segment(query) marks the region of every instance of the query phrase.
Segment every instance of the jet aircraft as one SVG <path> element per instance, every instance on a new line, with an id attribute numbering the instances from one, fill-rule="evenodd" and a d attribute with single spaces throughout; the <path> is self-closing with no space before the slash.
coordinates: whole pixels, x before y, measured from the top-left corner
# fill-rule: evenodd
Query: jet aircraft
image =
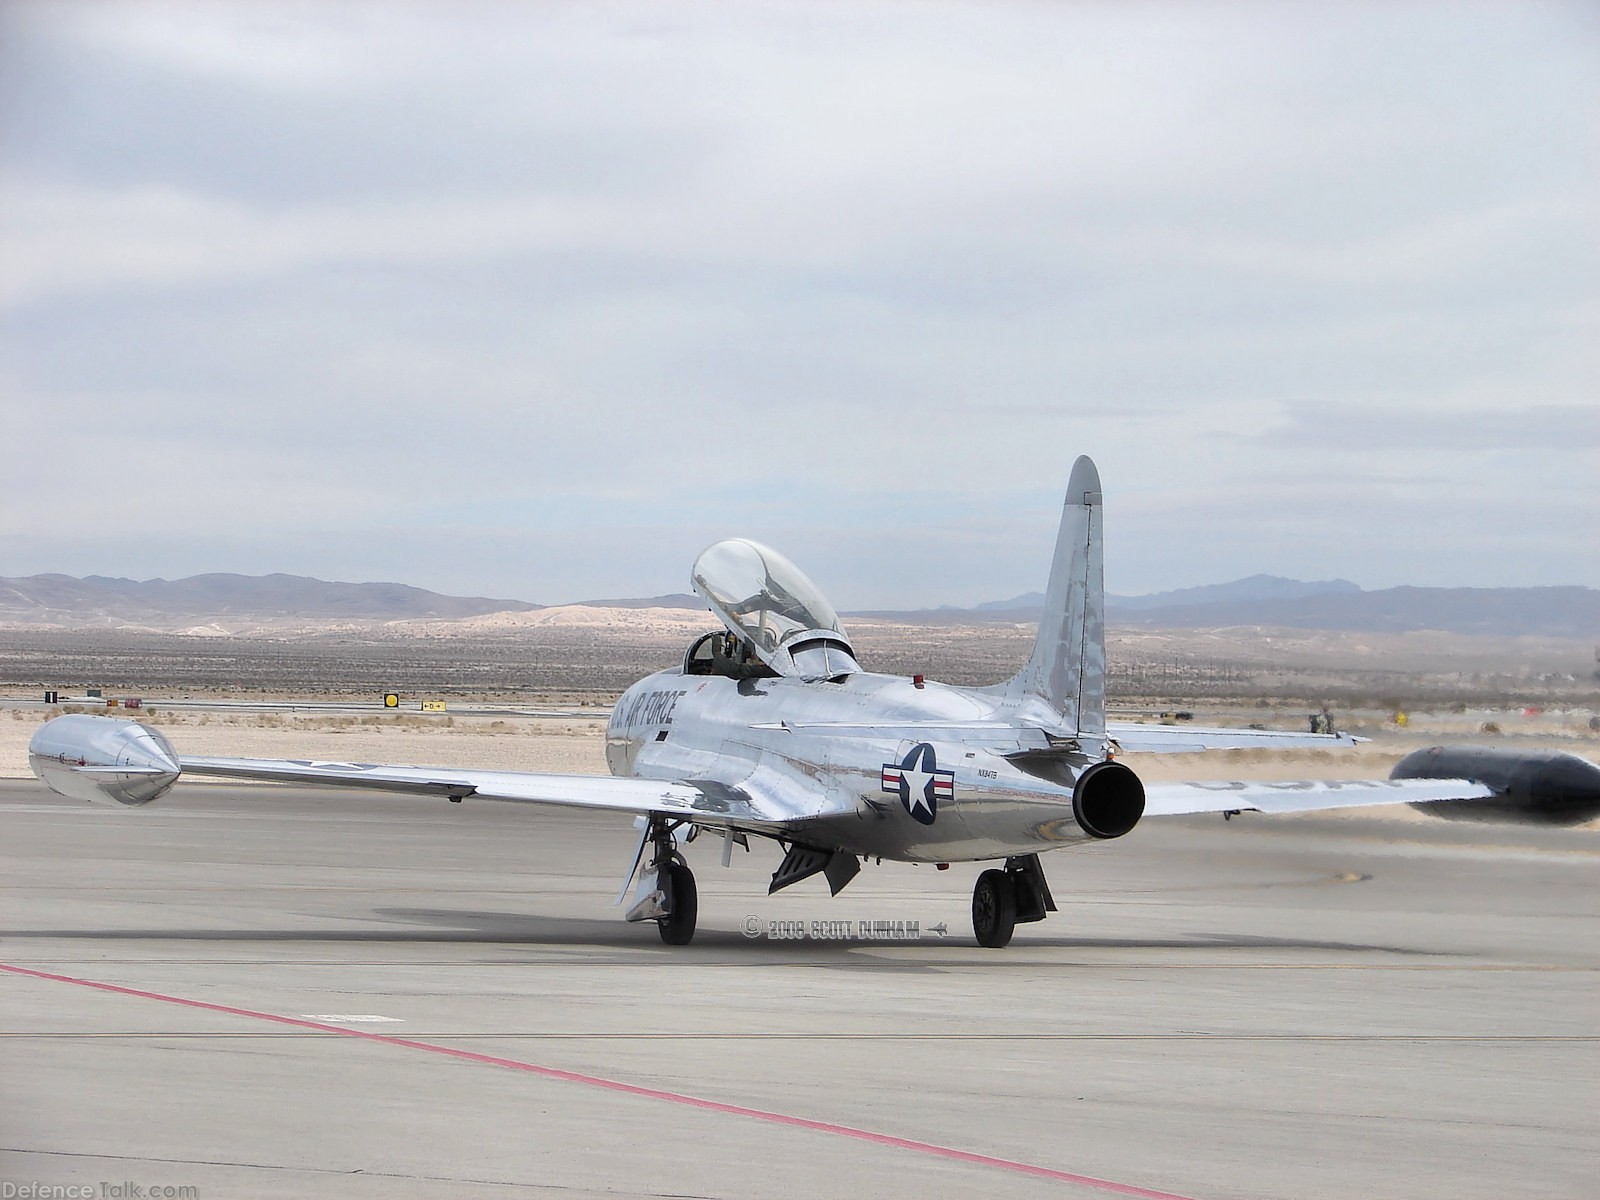
<path id="1" fill-rule="evenodd" d="M 681 664 L 638 681 L 619 698 L 608 723 L 605 753 L 612 777 L 179 755 L 160 732 L 133 721 L 68 714 L 43 724 L 30 743 L 30 765 L 47 785 L 66 796 L 135 808 L 161 797 L 182 774 L 372 789 L 464 799 L 573 806 L 634 814 L 641 835 L 617 902 L 634 892 L 625 919 L 656 923 L 666 944 L 686 945 L 695 933 L 698 891 L 681 845 L 701 834 L 721 837 L 722 863 L 754 837 L 775 842 L 784 851 L 769 893 L 822 873 L 834 895 L 851 883 L 864 859 L 920 863 L 995 863 L 977 875 L 972 898 L 973 930 L 981 946 L 1004 947 L 1019 923 L 1040 921 L 1056 908 L 1039 856 L 1048 851 L 1121 839 L 1146 819 L 1195 813 L 1292 812 L 1408 801 L 1445 816 L 1569 825 L 1600 814 L 1600 767 L 1572 755 L 1440 746 L 1407 755 L 1384 781 L 1144 784 L 1120 753 L 1351 744 L 1349 735 L 1121 724 L 1106 721 L 1102 485 L 1092 460 L 1082 456 L 1071 473 L 1039 628 L 1030 658 L 1012 678 L 989 688 L 959 687 L 865 671 L 835 610 L 802 572 L 776 551 L 743 538 L 717 542 L 693 563 L 692 585 L 724 626 L 690 644 Z"/>

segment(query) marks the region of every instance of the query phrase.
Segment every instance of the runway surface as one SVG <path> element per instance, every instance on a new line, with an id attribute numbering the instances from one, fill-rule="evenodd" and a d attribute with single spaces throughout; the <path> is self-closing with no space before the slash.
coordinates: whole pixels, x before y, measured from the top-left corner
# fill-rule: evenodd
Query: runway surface
<path id="1" fill-rule="evenodd" d="M 147 811 L 92 810 L 12 780 L 0 788 L 0 1182 L 54 1186 L 193 1188 L 192 1197 L 855 1196 L 1505 1197 L 1592 1197 L 1600 1143 L 1600 833 L 1325 817 L 1150 822 L 1119 843 L 1045 857 L 1061 912 L 994 952 L 973 944 L 967 907 L 976 868 L 870 867 L 836 900 L 815 880 L 768 898 L 777 851 L 761 847 L 722 870 L 715 840 L 688 847 L 701 890 L 700 936 L 675 950 L 610 906 L 636 837 L 626 818 L 258 786 L 186 784 Z M 824 939 L 774 940 L 773 927 L 810 933 L 812 921 L 849 922 Z M 860 940 L 861 922 L 879 922 L 908 940 Z"/>

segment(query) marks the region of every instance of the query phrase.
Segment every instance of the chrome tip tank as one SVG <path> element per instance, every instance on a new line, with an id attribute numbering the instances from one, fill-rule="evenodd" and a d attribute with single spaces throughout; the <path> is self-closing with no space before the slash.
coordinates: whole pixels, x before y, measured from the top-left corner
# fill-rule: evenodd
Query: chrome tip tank
<path id="1" fill-rule="evenodd" d="M 58 717 L 42 725 L 29 742 L 29 765 L 39 779 L 58 794 L 98 804 L 131 807 L 147 804 L 163 795 L 182 774 L 177 754 L 162 733 L 136 722 L 106 717 L 75 714 Z"/>

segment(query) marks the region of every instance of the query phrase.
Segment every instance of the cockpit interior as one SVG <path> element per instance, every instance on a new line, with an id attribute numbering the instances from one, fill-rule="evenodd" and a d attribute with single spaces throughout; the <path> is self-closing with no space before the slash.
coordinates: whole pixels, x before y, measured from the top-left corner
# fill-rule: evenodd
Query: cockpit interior
<path id="1" fill-rule="evenodd" d="M 720 630 L 700 636 L 692 643 L 686 655 L 683 668 L 685 675 L 715 675 L 738 679 L 773 677 L 777 675 L 776 671 L 751 653 L 749 646 L 730 631 Z"/>

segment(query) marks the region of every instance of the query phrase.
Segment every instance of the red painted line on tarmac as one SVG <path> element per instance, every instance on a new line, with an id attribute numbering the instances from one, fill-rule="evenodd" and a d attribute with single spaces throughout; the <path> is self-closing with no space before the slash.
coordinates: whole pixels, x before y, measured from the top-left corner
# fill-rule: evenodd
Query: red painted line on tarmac
<path id="1" fill-rule="evenodd" d="M 234 1016 L 250 1018 L 397 1047 L 428 1052 L 470 1062 L 520 1071 L 542 1077 L 669 1103 L 857 1140 L 983 1167 L 1059 1181 L 1144 1200 L 1193 1200 L 1176 1194 L 977 1153 L 858 1128 L 737 1105 L 536 1064 L 441 1045 L 308 1020 L 154 992 L 0 963 L 1 972 Z"/>

